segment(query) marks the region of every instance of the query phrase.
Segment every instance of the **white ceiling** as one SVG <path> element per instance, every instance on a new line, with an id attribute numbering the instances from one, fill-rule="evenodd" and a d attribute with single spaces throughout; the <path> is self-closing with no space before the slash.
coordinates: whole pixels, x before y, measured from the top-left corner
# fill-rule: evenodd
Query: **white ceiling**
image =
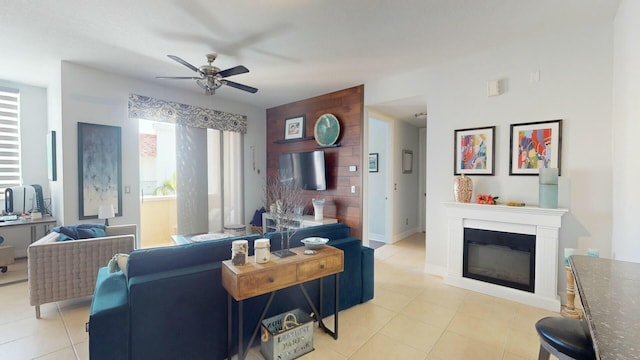
<path id="1" fill-rule="evenodd" d="M 191 76 L 195 73 L 165 56 L 173 53 L 197 67 L 206 63 L 205 53 L 216 52 L 220 55 L 215 63 L 222 70 L 243 63 L 251 72 L 228 79 L 258 88 L 260 92 L 252 94 L 228 87 L 219 88 L 215 96 L 267 108 L 365 83 L 370 80 L 443 62 L 449 59 L 543 32 L 561 31 L 566 28 L 613 21 L 620 0 L 260 0 L 101 0 L 0 0 L 0 79 L 47 87 L 52 70 L 63 60 L 168 86 L 178 87 L 191 91 L 197 96 L 203 92 L 192 80 L 157 80 L 155 76 Z M 378 110 L 392 116 L 408 118 L 417 112 L 426 111 L 424 99 L 413 98 L 379 106 Z"/>

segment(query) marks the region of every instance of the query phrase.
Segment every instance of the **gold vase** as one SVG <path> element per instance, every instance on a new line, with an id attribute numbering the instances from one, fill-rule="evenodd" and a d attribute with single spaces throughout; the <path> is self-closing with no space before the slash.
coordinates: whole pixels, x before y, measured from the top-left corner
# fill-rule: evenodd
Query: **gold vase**
<path id="1" fill-rule="evenodd" d="M 471 201 L 473 190 L 473 186 L 472 179 L 462 174 L 462 175 L 454 179 L 454 198 L 455 202 L 469 203 Z"/>

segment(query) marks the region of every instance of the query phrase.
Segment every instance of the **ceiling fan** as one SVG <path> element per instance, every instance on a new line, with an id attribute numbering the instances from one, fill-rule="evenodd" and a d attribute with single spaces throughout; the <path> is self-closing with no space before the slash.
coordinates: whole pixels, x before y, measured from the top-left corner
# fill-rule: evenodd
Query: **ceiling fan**
<path id="1" fill-rule="evenodd" d="M 256 93 L 259 89 L 224 79 L 230 76 L 246 73 L 250 71 L 245 66 L 239 65 L 225 70 L 221 70 L 212 64 L 217 57 L 217 54 L 213 54 L 206 54 L 208 65 L 202 65 L 199 68 L 174 55 L 166 55 L 171 59 L 179 63 L 196 72 L 200 76 L 194 77 L 155 77 L 159 79 L 190 79 L 195 80 L 198 85 L 205 90 L 206 95 L 214 95 L 216 89 L 220 88 L 223 84 L 234 88 L 252 93 Z"/>

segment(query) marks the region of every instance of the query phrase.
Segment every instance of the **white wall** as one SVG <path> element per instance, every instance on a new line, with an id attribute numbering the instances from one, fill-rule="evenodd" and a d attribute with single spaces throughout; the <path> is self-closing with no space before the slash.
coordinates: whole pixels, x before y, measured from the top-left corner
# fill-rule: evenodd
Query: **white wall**
<path id="1" fill-rule="evenodd" d="M 47 123 L 47 90 L 44 88 L 18 83 L 0 80 L 0 87 L 10 88 L 19 90 L 20 94 L 20 123 L 21 159 L 22 181 L 23 185 L 27 185 L 38 184 L 42 186 L 45 198 L 49 197 L 49 183 L 47 173 L 47 150 L 46 145 Z M 0 208 L 4 210 L 4 202 L 1 203 Z"/>
<path id="2" fill-rule="evenodd" d="M 398 186 L 394 196 L 393 223 L 393 235 L 394 241 L 399 241 L 413 234 L 419 230 L 418 210 L 419 198 L 419 188 L 418 184 L 419 174 L 419 167 L 417 163 L 419 148 L 419 132 L 418 128 L 408 123 L 401 121 L 394 122 L 394 129 L 393 155 L 396 160 L 393 172 L 394 182 Z M 413 154 L 412 169 L 412 173 L 403 173 L 403 150 L 410 150 Z"/>
<path id="3" fill-rule="evenodd" d="M 64 200 L 64 208 L 59 222 L 70 224 L 79 222 L 78 203 L 77 122 L 85 122 L 118 126 L 122 127 L 122 186 L 131 186 L 131 193 L 123 193 L 123 216 L 113 219 L 114 224 L 139 223 L 140 207 L 139 200 L 140 186 L 139 182 L 138 129 L 137 121 L 129 119 L 127 107 L 129 93 L 135 93 L 165 100 L 177 102 L 245 115 L 248 117 L 248 129 L 244 142 L 245 158 L 249 160 L 244 162 L 245 212 L 246 223 L 250 221 L 254 210 L 260 206 L 262 197 L 266 155 L 262 149 L 266 149 L 265 136 L 266 122 L 264 109 L 223 100 L 219 98 L 162 87 L 152 83 L 107 73 L 68 62 L 62 62 L 61 77 L 62 81 L 61 100 L 62 118 L 61 123 L 49 124 L 53 128 L 61 126 L 63 141 L 62 147 L 64 182 L 64 191 L 55 195 L 54 200 L 60 201 Z M 255 147 L 255 159 L 256 171 L 253 170 L 253 153 L 250 147 Z"/>
<path id="4" fill-rule="evenodd" d="M 600 248 L 602 256 L 608 257 L 611 253 L 611 157 L 611 102 L 613 38 L 612 24 L 602 24 L 565 33 L 556 33 L 529 39 L 522 39 L 516 43 L 479 53 L 432 67 L 400 75 L 383 78 L 365 84 L 365 106 L 420 95 L 426 97 L 429 116 L 427 124 L 427 247 L 426 258 L 428 271 L 441 274 L 445 272 L 447 248 L 446 219 L 442 202 L 452 201 L 453 163 L 453 134 L 455 129 L 496 125 L 496 176 L 484 177 L 473 177 L 475 193 L 490 193 L 505 201 L 522 201 L 532 205 L 537 204 L 537 177 L 525 176 L 509 176 L 509 124 L 558 119 L 563 119 L 562 170 L 559 205 L 571 211 L 563 217 L 560 247 L 578 247 L 584 252 L 588 246 Z M 490 98 L 486 96 L 486 81 L 504 78 L 506 86 L 504 95 Z M 530 73 L 540 71 L 540 82 L 530 82 Z M 559 289 L 564 279 L 559 257 Z"/>
<path id="5" fill-rule="evenodd" d="M 637 184 L 640 177 L 640 167 L 638 163 L 639 150 L 637 146 L 640 129 L 640 24 L 640 3 L 636 0 L 622 0 L 614 24 L 615 33 L 614 42 L 613 110 L 613 222 L 612 251 L 615 258 L 628 261 L 640 262 L 640 227 L 638 227 L 638 214 L 640 214 L 640 189 Z"/>
<path id="6" fill-rule="evenodd" d="M 58 221 L 58 224 L 62 224 L 60 220 L 64 218 L 64 204 L 62 196 L 63 195 L 64 173 L 63 171 L 65 160 L 62 155 L 62 150 L 65 137 L 62 131 L 62 106 L 61 99 L 62 90 L 61 65 L 51 69 L 51 77 L 47 91 L 47 129 L 56 131 L 56 154 L 57 180 L 49 182 L 51 198 L 51 205 L 52 213 Z"/>
<path id="7" fill-rule="evenodd" d="M 381 241 L 391 243 L 390 239 L 386 239 L 387 207 L 388 203 L 387 184 L 388 173 L 390 169 L 389 151 L 391 126 L 388 122 L 377 119 L 370 115 L 368 120 L 369 122 L 369 148 L 368 153 L 378 153 L 378 172 L 367 172 L 368 178 L 368 198 L 369 218 L 368 235 L 370 240 Z"/>

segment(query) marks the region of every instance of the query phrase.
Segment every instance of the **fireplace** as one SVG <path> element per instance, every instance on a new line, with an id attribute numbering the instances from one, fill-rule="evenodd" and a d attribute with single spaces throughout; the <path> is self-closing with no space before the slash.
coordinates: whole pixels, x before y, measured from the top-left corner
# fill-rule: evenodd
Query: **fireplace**
<path id="1" fill-rule="evenodd" d="M 568 209 L 551 209 L 532 207 L 515 207 L 499 205 L 485 205 L 466 203 L 443 203 L 446 210 L 448 234 L 447 245 L 447 263 L 444 275 L 445 283 L 490 295 L 553 311 L 560 311 L 560 298 L 558 294 L 558 269 L 564 269 L 564 264 L 558 253 L 558 248 L 561 219 Z M 513 235 L 519 239 L 534 239 L 532 240 L 517 240 L 516 252 L 511 254 L 521 256 L 523 267 L 516 272 L 520 275 L 511 274 L 508 278 L 489 281 L 485 278 L 476 279 L 481 276 L 490 277 L 498 271 L 494 269 L 477 270 L 488 262 L 473 257 L 485 258 L 502 259 L 503 252 L 514 250 L 514 246 L 502 244 L 499 236 L 496 244 L 486 244 L 484 240 L 473 240 L 473 244 L 465 246 L 465 235 L 466 229 Z M 516 260 L 512 260 L 504 266 L 513 270 Z M 526 243 L 532 245 L 527 250 L 520 249 Z M 520 280 L 521 274 L 527 274 L 528 280 Z M 468 272 L 475 273 L 475 278 L 469 276 Z M 522 285 L 526 282 L 526 289 L 517 287 Z M 465 266 L 469 271 L 463 274 Z"/>
<path id="2" fill-rule="evenodd" d="M 464 228 L 463 267 L 463 277 L 530 292 L 535 292 L 535 236 L 533 235 L 487 230 L 470 228 Z"/>

